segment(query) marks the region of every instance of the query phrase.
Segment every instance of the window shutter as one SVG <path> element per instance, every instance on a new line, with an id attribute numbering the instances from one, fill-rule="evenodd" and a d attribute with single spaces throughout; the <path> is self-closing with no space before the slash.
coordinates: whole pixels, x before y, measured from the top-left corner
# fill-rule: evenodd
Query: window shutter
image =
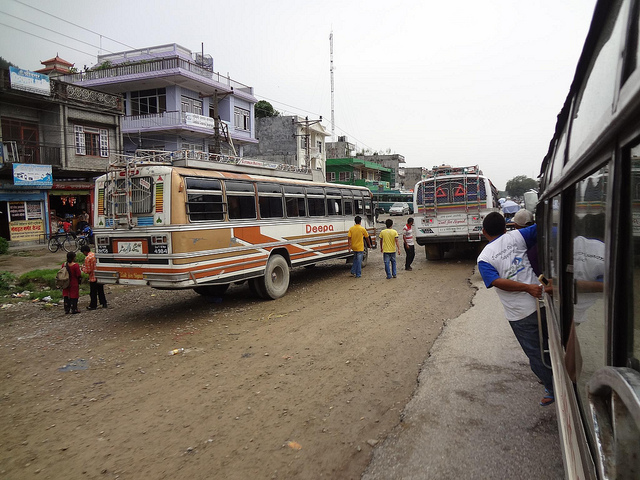
<path id="1" fill-rule="evenodd" d="M 74 126 L 75 135 L 75 139 L 76 155 L 86 155 L 85 138 L 83 126 L 77 125 Z"/>
<path id="2" fill-rule="evenodd" d="M 108 134 L 108 130 L 106 129 L 100 129 L 100 157 L 109 157 L 109 149 Z"/>

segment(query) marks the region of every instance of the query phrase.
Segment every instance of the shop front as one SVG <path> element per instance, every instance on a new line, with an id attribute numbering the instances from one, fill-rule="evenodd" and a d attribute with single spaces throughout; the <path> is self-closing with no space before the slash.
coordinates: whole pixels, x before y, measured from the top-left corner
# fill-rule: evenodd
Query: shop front
<path id="1" fill-rule="evenodd" d="M 54 181 L 53 187 L 48 193 L 49 215 L 51 228 L 53 233 L 62 229 L 65 224 L 74 232 L 82 229 L 86 224 L 91 225 L 93 198 L 93 183 L 73 181 Z"/>

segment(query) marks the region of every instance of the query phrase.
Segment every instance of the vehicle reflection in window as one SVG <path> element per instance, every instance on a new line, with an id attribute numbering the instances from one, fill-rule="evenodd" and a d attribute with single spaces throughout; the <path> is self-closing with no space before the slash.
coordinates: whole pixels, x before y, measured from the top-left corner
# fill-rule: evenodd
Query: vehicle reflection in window
<path id="1" fill-rule="evenodd" d="M 576 185 L 575 209 L 572 225 L 573 251 L 573 270 L 574 292 L 573 320 L 566 351 L 566 364 L 569 375 L 576 384 L 580 401 L 584 412 L 589 411 L 586 384 L 595 372 L 606 365 L 605 350 L 605 304 L 604 300 L 605 280 L 605 257 L 606 201 L 608 177 L 608 167 L 605 166 Z"/>

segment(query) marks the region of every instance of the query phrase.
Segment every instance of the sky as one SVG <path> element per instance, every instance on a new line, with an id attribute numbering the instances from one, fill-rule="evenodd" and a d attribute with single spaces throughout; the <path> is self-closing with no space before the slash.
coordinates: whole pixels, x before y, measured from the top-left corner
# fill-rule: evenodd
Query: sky
<path id="1" fill-rule="evenodd" d="M 407 167 L 459 166 L 478 165 L 501 191 L 514 176 L 537 177 L 555 128 L 556 118 L 568 93 L 595 7 L 595 0 L 460 0 L 453 2 L 436 1 L 328 0 L 317 2 L 305 0 L 138 0 L 99 2 L 92 0 L 0 0 L 0 56 L 22 68 L 32 70 L 41 68 L 40 62 L 58 55 L 81 69 L 96 64 L 96 55 L 171 43 L 176 43 L 195 52 L 204 51 L 213 57 L 215 71 L 254 88 L 255 97 L 270 102 L 281 114 L 323 118 L 323 126 L 331 134 L 330 36 L 333 32 L 334 118 L 335 136 L 344 136 L 359 149 L 403 154 Z"/>

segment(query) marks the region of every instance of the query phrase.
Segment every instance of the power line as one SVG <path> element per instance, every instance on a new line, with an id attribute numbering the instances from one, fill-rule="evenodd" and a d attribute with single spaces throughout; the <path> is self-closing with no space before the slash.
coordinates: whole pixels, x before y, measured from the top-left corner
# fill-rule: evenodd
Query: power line
<path id="1" fill-rule="evenodd" d="M 19 0 L 12 0 L 15 2 L 50 16 L 81 29 L 89 32 L 117 43 L 127 47 L 131 49 L 135 50 L 135 47 L 128 45 L 117 40 L 111 38 L 89 29 L 80 25 L 74 23 L 45 11 L 33 6 L 23 2 Z"/>
<path id="2" fill-rule="evenodd" d="M 5 24 L 0 22 L 0 25 L 16 30 L 46 41 L 52 43 L 59 45 L 93 57 L 96 54 L 83 51 L 78 49 L 43 37 L 21 29 Z"/>
<path id="3" fill-rule="evenodd" d="M 13 15 L 0 10 L 3 15 L 11 17 L 43 29 L 57 34 L 70 39 L 87 45 L 96 48 L 100 49 L 102 47 L 97 46 L 76 38 L 70 36 L 49 28 L 43 26 L 22 18 Z M 110 53 L 114 53 L 109 50 L 103 49 Z M 29 33 L 28 31 L 24 33 Z"/>

